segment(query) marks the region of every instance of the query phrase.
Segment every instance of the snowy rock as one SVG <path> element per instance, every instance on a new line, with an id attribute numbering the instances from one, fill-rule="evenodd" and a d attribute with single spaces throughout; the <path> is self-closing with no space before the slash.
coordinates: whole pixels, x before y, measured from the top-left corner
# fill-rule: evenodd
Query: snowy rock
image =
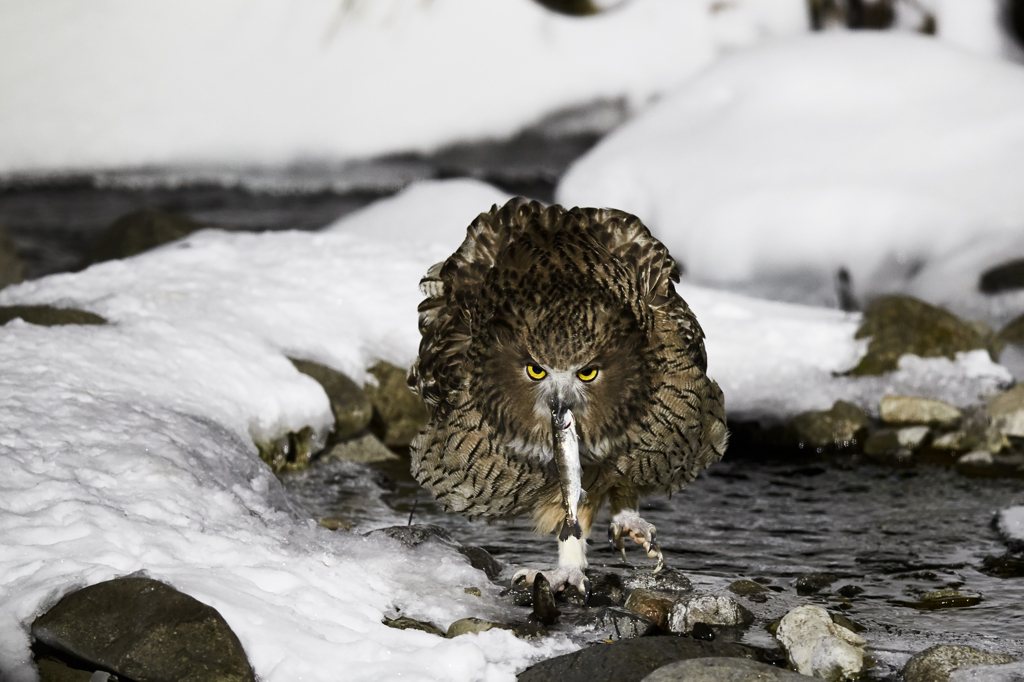
<path id="1" fill-rule="evenodd" d="M 800 443 L 811 448 L 835 448 L 839 449 L 850 446 L 856 441 L 863 438 L 870 424 L 870 420 L 865 412 L 854 404 L 844 401 L 836 401 L 832 408 L 826 411 L 811 411 L 800 414 L 791 420 L 790 425 L 794 430 Z"/>
<path id="2" fill-rule="evenodd" d="M 731 597 L 724 595 L 700 595 L 679 600 L 673 605 L 669 616 L 668 627 L 669 631 L 682 634 L 691 633 L 696 623 L 703 623 L 707 625 L 736 626 L 746 626 L 753 622 L 753 614 Z"/>
<path id="3" fill-rule="evenodd" d="M 702 658 L 682 661 L 662 667 L 643 678 L 642 682 L 795 682 L 806 681 L 812 678 L 767 664 L 744 658 Z"/>
<path id="4" fill-rule="evenodd" d="M 130 679 L 188 679 L 200 682 L 243 682 L 256 680 L 240 642 L 217 610 L 159 581 L 141 577 L 126 577 L 98 583 L 69 594 L 32 624 L 32 637 L 48 646 Z"/>
<path id="5" fill-rule="evenodd" d="M 4 229 L 0 224 L 0 289 L 11 284 L 15 284 L 21 282 L 24 278 L 24 265 L 15 248 L 14 244 Z"/>
<path id="6" fill-rule="evenodd" d="M 389 627 L 402 630 L 416 630 L 443 637 L 447 634 L 435 626 L 429 623 L 411 618 L 403 616 L 395 619 L 386 617 L 381 621 Z"/>
<path id="7" fill-rule="evenodd" d="M 1024 384 L 1018 384 L 1009 390 L 990 399 L 986 410 L 994 425 L 1002 434 L 1009 436 L 1024 437 Z"/>
<path id="8" fill-rule="evenodd" d="M 798 672 L 834 682 L 858 675 L 863 666 L 863 648 L 867 641 L 851 631 L 833 622 L 827 611 L 815 605 L 805 605 L 794 609 L 781 619 L 775 635 L 786 651 L 790 663 Z"/>
<path id="9" fill-rule="evenodd" d="M 328 451 L 324 453 L 321 457 L 337 459 L 343 461 L 361 463 L 371 463 L 400 460 L 399 456 L 385 446 L 382 442 L 370 433 L 357 438 L 336 444 Z"/>
<path id="10" fill-rule="evenodd" d="M 635 589 L 630 594 L 625 603 L 625 608 L 653 622 L 662 630 L 668 630 L 669 615 L 673 608 L 674 600 L 669 594 L 643 589 Z"/>
<path id="11" fill-rule="evenodd" d="M 100 325 L 108 323 L 103 317 L 87 311 L 67 308 L 57 308 L 46 305 L 16 305 L 12 306 L 0 306 L 0 327 L 14 319 L 20 319 L 27 323 L 42 326 L 69 325 Z"/>
<path id="12" fill-rule="evenodd" d="M 204 226 L 184 216 L 160 210 L 141 210 L 123 216 L 115 221 L 98 236 L 88 259 L 88 263 L 96 263 L 109 260 L 127 258 L 164 244 L 180 239 L 202 228 Z"/>
<path id="13" fill-rule="evenodd" d="M 327 395 L 335 421 L 332 437 L 337 440 L 346 440 L 357 434 L 368 426 L 374 410 L 362 388 L 343 373 L 324 365 L 306 360 L 289 358 L 298 371 L 312 378 L 319 383 Z"/>
<path id="14" fill-rule="evenodd" d="M 941 401 L 920 397 L 896 395 L 887 395 L 881 401 L 879 411 L 881 420 L 887 424 L 894 425 L 923 424 L 949 428 L 954 427 L 960 422 L 962 415 L 960 410 Z"/>
<path id="15" fill-rule="evenodd" d="M 952 671 L 968 666 L 987 665 L 1010 663 L 1015 660 L 1010 656 L 985 652 L 969 646 L 957 645 L 935 645 L 913 656 L 904 666 L 903 673 L 905 682 L 949 682 Z"/>
<path id="16" fill-rule="evenodd" d="M 376 383 L 368 383 L 365 388 L 366 394 L 374 410 L 374 418 L 371 427 L 387 447 L 406 447 L 427 422 L 429 417 L 426 409 L 420 397 L 412 392 L 406 382 L 407 370 L 395 366 L 381 360 L 368 371 L 376 379 Z"/>
<path id="17" fill-rule="evenodd" d="M 300 471 L 306 468 L 309 464 L 311 457 L 323 448 L 327 435 L 325 431 L 317 431 L 311 426 L 306 426 L 296 431 L 290 431 L 280 438 L 273 440 L 254 440 L 259 456 L 271 469 L 274 473 L 279 475 L 290 472 Z"/>
<path id="18" fill-rule="evenodd" d="M 865 309 L 863 321 L 856 333 L 856 339 L 870 338 L 867 353 L 849 373 L 854 376 L 876 375 L 895 370 L 902 355 L 911 354 L 921 357 L 946 357 L 952 359 L 960 352 L 986 348 L 989 342 L 975 327 L 949 312 L 908 296 L 889 295 L 876 299 Z"/>

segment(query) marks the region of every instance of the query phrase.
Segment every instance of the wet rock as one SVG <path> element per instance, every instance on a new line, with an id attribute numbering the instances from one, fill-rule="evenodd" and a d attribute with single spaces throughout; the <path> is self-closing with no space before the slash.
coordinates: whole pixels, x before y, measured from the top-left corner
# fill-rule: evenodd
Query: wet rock
<path id="1" fill-rule="evenodd" d="M 479 597 L 483 597 L 482 591 L 477 587 L 473 586 L 464 588 L 464 593 L 474 596 Z"/>
<path id="2" fill-rule="evenodd" d="M 514 606 L 527 607 L 532 607 L 533 602 L 532 587 L 522 584 L 515 584 L 499 592 L 499 598 L 504 602 Z"/>
<path id="3" fill-rule="evenodd" d="M 366 537 L 372 537 L 378 534 L 384 535 L 400 542 L 407 547 L 414 548 L 428 541 L 434 541 L 454 547 L 459 545 L 447 530 L 442 527 L 431 524 L 414 524 L 405 526 L 395 526 L 378 529 L 366 533 Z"/>
<path id="4" fill-rule="evenodd" d="M 668 630 L 668 619 L 674 603 L 672 596 L 666 593 L 645 589 L 635 589 L 630 594 L 625 603 L 625 608 L 650 620 L 663 630 Z"/>
<path id="5" fill-rule="evenodd" d="M 494 580 L 499 576 L 503 568 L 502 564 L 483 548 L 475 546 L 459 546 L 458 551 L 469 559 L 471 565 L 475 568 L 484 572 L 490 580 Z"/>
<path id="6" fill-rule="evenodd" d="M 986 574 L 1002 578 L 1011 578 L 1024 577 L 1024 557 L 1010 554 L 1006 554 L 1001 556 L 990 555 L 985 557 L 979 570 Z"/>
<path id="7" fill-rule="evenodd" d="M 411 391 L 406 380 L 406 370 L 382 361 L 370 368 L 369 372 L 377 381 L 376 385 L 367 384 L 364 390 L 374 410 L 370 428 L 388 447 L 406 447 L 428 421 L 428 413 L 420 397 Z"/>
<path id="8" fill-rule="evenodd" d="M 318 525 L 332 531 L 343 529 L 347 531 L 351 530 L 352 524 L 350 521 L 337 517 L 322 517 L 317 520 Z"/>
<path id="9" fill-rule="evenodd" d="M 24 278 L 24 265 L 17 252 L 13 243 L 1 225 L 0 228 L 0 289 L 12 284 L 20 283 Z"/>
<path id="10" fill-rule="evenodd" d="M 942 309 L 908 296 L 893 295 L 881 297 L 870 303 L 864 313 L 863 321 L 854 338 L 870 338 L 867 354 L 848 373 L 855 376 L 876 375 L 897 369 L 899 358 L 907 353 L 924 357 L 944 357 L 955 359 L 955 353 L 978 349 L 987 349 L 994 339 L 988 338 L 973 325 Z"/>
<path id="11" fill-rule="evenodd" d="M 95 682 L 93 679 L 93 672 L 73 668 L 56 659 L 45 658 L 35 661 L 39 672 L 40 682 Z"/>
<path id="12" fill-rule="evenodd" d="M 848 599 L 853 599 L 864 593 L 864 589 L 858 586 L 849 584 L 841 587 L 836 591 L 837 594 Z"/>
<path id="13" fill-rule="evenodd" d="M 919 397 L 899 395 L 886 395 L 880 402 L 880 417 L 883 422 L 889 425 L 902 426 L 920 424 L 951 428 L 956 426 L 963 416 L 959 409 L 942 401 Z"/>
<path id="14" fill-rule="evenodd" d="M 398 460 L 399 456 L 390 450 L 372 434 L 365 434 L 360 437 L 336 444 L 321 457 L 336 459 L 342 461 L 367 464 Z"/>
<path id="15" fill-rule="evenodd" d="M 837 575 L 830 573 L 816 572 L 801 574 L 794 583 L 798 594 L 803 595 L 807 595 L 816 593 L 829 587 L 837 580 Z"/>
<path id="16" fill-rule="evenodd" d="M 1013 388 L 990 399 L 986 408 L 986 412 L 994 425 L 1003 435 L 1008 436 L 1024 437 L 1024 384 L 1017 384 Z"/>
<path id="17" fill-rule="evenodd" d="M 771 592 L 768 588 L 761 584 L 753 581 L 752 580 L 738 580 L 729 585 L 728 590 L 740 596 L 747 596 Z"/>
<path id="18" fill-rule="evenodd" d="M 239 640 L 216 610 L 161 582 L 143 577 L 126 577 L 95 584 L 67 595 L 32 624 L 32 635 L 36 641 L 121 676 L 136 680 L 254 681 L 255 677 Z"/>
<path id="19" fill-rule="evenodd" d="M 779 623 L 775 635 L 786 651 L 789 662 L 799 673 L 834 682 L 858 676 L 863 667 L 863 647 L 867 642 L 855 633 L 835 623 L 827 611 L 815 605 L 805 605 L 794 609 L 785 615 Z"/>
<path id="20" fill-rule="evenodd" d="M 20 305 L 16 306 L 0 306 L 0 325 L 3 325 L 18 317 L 27 323 L 42 326 L 51 326 L 75 324 L 80 325 L 100 325 L 107 324 L 107 320 L 100 316 L 87 311 L 65 308 L 57 308 L 45 305 Z"/>
<path id="21" fill-rule="evenodd" d="M 641 682 L 796 682 L 813 679 L 803 675 L 764 663 L 744 658 L 700 658 L 673 663 L 658 669 L 644 678 Z"/>
<path id="22" fill-rule="evenodd" d="M 255 441 L 259 456 L 271 469 L 277 475 L 290 472 L 300 471 L 308 467 L 311 456 L 322 448 L 324 439 L 323 435 L 316 433 L 312 427 L 307 426 L 296 432 L 290 432 L 275 441 Z"/>
<path id="23" fill-rule="evenodd" d="M 392 619 L 385 617 L 382 622 L 389 627 L 404 630 L 411 629 L 425 632 L 442 637 L 445 637 L 445 632 L 430 623 L 402 616 L 396 619 Z"/>
<path id="24" fill-rule="evenodd" d="M 1024 259 L 1016 259 L 995 266 L 987 270 L 980 275 L 978 285 L 981 292 L 988 294 L 994 294 L 1017 289 L 1024 288 Z"/>
<path id="25" fill-rule="evenodd" d="M 981 602 L 982 596 L 975 594 L 966 594 L 954 589 L 940 589 L 927 592 L 917 601 L 903 601 L 898 603 L 904 606 L 922 610 L 934 610 L 948 608 L 957 608 L 973 606 Z"/>
<path id="26" fill-rule="evenodd" d="M 966 452 L 980 450 L 997 453 L 1009 446 L 1009 441 L 992 422 L 986 407 L 975 406 L 966 408 L 963 412 L 963 418 L 958 429 L 936 436 L 930 444 L 933 449 L 952 452 Z"/>
<path id="27" fill-rule="evenodd" d="M 671 593 L 687 593 L 692 591 L 692 583 L 685 575 L 676 569 L 667 566 L 657 573 L 644 569 L 639 569 L 623 574 L 622 581 L 626 590 L 645 589 Z"/>
<path id="28" fill-rule="evenodd" d="M 834 623 L 855 633 L 859 633 L 865 631 L 865 627 L 853 621 L 844 615 L 832 612 L 828 613 Z"/>
<path id="29" fill-rule="evenodd" d="M 648 636 L 658 630 L 655 622 L 635 612 L 615 606 L 600 608 L 592 608 L 587 610 L 575 621 L 578 626 L 592 627 L 596 634 L 603 634 L 607 638 L 614 640 Z"/>
<path id="30" fill-rule="evenodd" d="M 329 399 L 335 422 L 333 437 L 338 440 L 348 440 L 369 426 L 373 413 L 373 407 L 362 388 L 346 375 L 336 370 L 311 361 L 289 358 L 298 371 L 309 376 L 322 386 Z M 351 459 L 345 461 L 365 461 Z"/>
<path id="31" fill-rule="evenodd" d="M 556 604 L 549 582 L 543 574 L 538 573 L 534 580 L 532 587 L 532 596 L 533 610 L 530 617 L 533 621 L 546 625 L 552 625 L 557 621 L 561 613 Z"/>
<path id="32" fill-rule="evenodd" d="M 202 228 L 203 225 L 183 216 L 161 210 L 146 209 L 127 214 L 118 219 L 101 233 L 92 248 L 87 264 L 130 257 L 160 245 L 180 239 Z"/>
<path id="33" fill-rule="evenodd" d="M 903 671 L 904 682 L 948 682 L 952 671 L 967 666 L 1008 664 L 1015 660 L 1010 656 L 985 652 L 969 646 L 957 645 L 935 645 L 913 656 L 905 665 Z"/>
<path id="34" fill-rule="evenodd" d="M 757 658 L 756 650 L 739 644 L 720 642 L 707 642 L 674 636 L 653 636 L 620 640 L 607 644 L 596 644 L 582 650 L 540 662 L 518 676 L 518 682 L 623 682 L 638 682 L 651 672 L 675 661 L 711 657 Z"/>
<path id="35" fill-rule="evenodd" d="M 624 604 L 626 599 L 626 593 L 621 576 L 613 572 L 601 573 L 588 571 L 588 578 L 590 579 L 592 592 L 590 600 L 590 605 L 595 607 L 616 605 L 620 606 Z"/>
<path id="36" fill-rule="evenodd" d="M 800 444 L 805 447 L 820 449 L 842 449 L 862 441 L 871 423 L 866 413 L 854 404 L 840 400 L 836 402 L 830 410 L 805 412 L 793 418 L 790 424 Z"/>
<path id="37" fill-rule="evenodd" d="M 528 624 L 507 624 L 488 621 L 483 619 L 470 617 L 457 620 L 450 624 L 445 636 L 450 639 L 466 634 L 474 634 L 494 629 L 508 630 L 521 639 L 535 639 L 547 636 L 547 630 L 541 626 Z"/>
<path id="38" fill-rule="evenodd" d="M 914 452 L 909 448 L 901 445 L 899 433 L 894 429 L 880 429 L 868 437 L 864 445 L 864 454 L 869 458 L 876 461 L 891 464 L 902 464 L 913 460 Z"/>
<path id="39" fill-rule="evenodd" d="M 724 595 L 702 595 L 682 599 L 674 604 L 669 616 L 668 628 L 671 632 L 686 634 L 691 633 L 696 623 L 703 623 L 709 625 L 734 626 L 747 626 L 753 622 L 753 614 L 731 597 Z"/>
<path id="40" fill-rule="evenodd" d="M 716 637 L 714 630 L 710 625 L 702 622 L 695 622 L 689 635 L 694 639 L 705 641 L 713 641 Z"/>

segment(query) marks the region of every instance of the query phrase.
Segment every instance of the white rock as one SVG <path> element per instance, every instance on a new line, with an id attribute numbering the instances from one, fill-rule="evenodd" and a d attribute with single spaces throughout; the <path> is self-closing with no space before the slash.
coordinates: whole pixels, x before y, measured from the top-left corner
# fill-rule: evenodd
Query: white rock
<path id="1" fill-rule="evenodd" d="M 752 614 L 732 598 L 724 595 L 701 595 L 689 599 L 681 600 L 674 604 L 669 615 L 669 631 L 684 634 L 692 631 L 694 624 L 701 622 L 710 625 L 719 625 L 732 626 L 749 624 L 753 619 Z"/>
<path id="2" fill-rule="evenodd" d="M 881 420 L 888 424 L 934 424 L 946 426 L 954 426 L 962 419 L 962 414 L 959 409 L 942 401 L 920 397 L 899 395 L 887 395 L 881 401 L 879 410 Z"/>
<path id="3" fill-rule="evenodd" d="M 957 464 L 962 465 L 992 465 L 994 461 L 992 453 L 985 451 L 975 451 L 964 454 L 957 460 Z"/>
<path id="4" fill-rule="evenodd" d="M 1024 437 L 1024 384 L 1018 384 L 1011 389 L 992 398 L 987 407 L 987 412 L 993 423 L 1004 435 L 1011 436 Z"/>
<path id="5" fill-rule="evenodd" d="M 897 430 L 897 439 L 901 447 L 905 447 L 913 449 L 919 447 L 927 436 L 929 432 L 929 427 L 925 426 L 914 426 L 904 428 Z"/>
<path id="6" fill-rule="evenodd" d="M 850 678 L 860 672 L 863 667 L 863 648 L 867 641 L 846 628 L 833 623 L 827 611 L 820 607 L 812 605 L 805 605 L 792 610 L 781 620 L 775 636 L 785 649 L 790 662 L 801 674 L 809 675 L 834 682 Z"/>

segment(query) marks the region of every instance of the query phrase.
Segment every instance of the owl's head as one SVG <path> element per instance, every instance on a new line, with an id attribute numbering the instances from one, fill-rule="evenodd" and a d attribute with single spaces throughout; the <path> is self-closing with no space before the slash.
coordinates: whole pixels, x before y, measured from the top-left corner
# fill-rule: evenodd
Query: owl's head
<path id="1" fill-rule="evenodd" d="M 473 335 L 473 370 L 470 379 L 470 394 L 484 398 L 478 401 L 482 414 L 508 445 L 525 453 L 546 457 L 552 450 L 552 412 L 570 409 L 575 417 L 583 457 L 599 458 L 621 437 L 648 397 L 651 380 L 646 362 L 646 337 L 631 310 L 606 291 L 582 287 L 578 283 L 555 279 L 539 289 L 508 296 Z"/>

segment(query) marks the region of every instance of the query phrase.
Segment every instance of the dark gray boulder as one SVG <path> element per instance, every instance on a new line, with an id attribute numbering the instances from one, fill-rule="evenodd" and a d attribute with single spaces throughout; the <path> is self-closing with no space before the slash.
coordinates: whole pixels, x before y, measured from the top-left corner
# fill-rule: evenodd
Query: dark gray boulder
<path id="1" fill-rule="evenodd" d="M 160 245 L 180 239 L 202 228 L 203 225 L 183 216 L 158 209 L 145 209 L 130 213 L 119 218 L 101 233 L 94 244 L 87 260 L 87 264 L 130 257 Z"/>
<path id="2" fill-rule="evenodd" d="M 817 679 L 764 663 L 744 658 L 702 658 L 676 662 L 660 668 L 644 678 L 642 682 L 794 682 L 807 681 Z"/>
<path id="3" fill-rule="evenodd" d="M 289 358 L 298 371 L 312 378 L 320 384 L 329 398 L 331 409 L 335 419 L 333 438 L 337 440 L 348 440 L 369 426 L 372 417 L 373 409 L 363 389 L 345 374 L 326 366 L 307 360 Z"/>

